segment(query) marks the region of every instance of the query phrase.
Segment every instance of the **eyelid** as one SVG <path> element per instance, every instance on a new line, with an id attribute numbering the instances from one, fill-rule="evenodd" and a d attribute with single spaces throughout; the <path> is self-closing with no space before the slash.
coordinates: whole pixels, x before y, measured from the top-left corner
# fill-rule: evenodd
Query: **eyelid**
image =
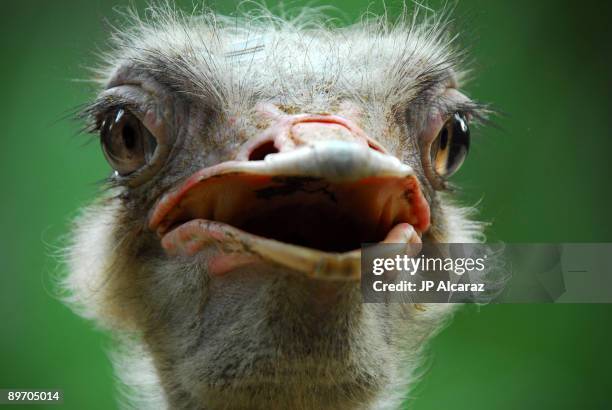
<path id="1" fill-rule="evenodd" d="M 465 115 L 468 122 L 479 121 L 485 121 L 487 116 L 491 111 L 488 106 L 474 101 L 458 90 L 453 88 L 448 88 L 440 97 L 436 104 L 439 115 L 448 118 L 457 112 L 459 112 Z"/>
<path id="2" fill-rule="evenodd" d="M 94 103 L 89 107 L 92 114 L 100 116 L 105 114 L 112 110 L 120 108 L 127 108 L 134 114 L 140 117 L 146 112 L 147 105 L 150 105 L 150 96 L 138 86 L 128 85 L 123 85 L 106 90 L 100 94 Z"/>
<path id="3" fill-rule="evenodd" d="M 464 112 L 466 107 L 467 108 L 474 105 L 469 98 L 458 90 L 453 88 L 449 88 L 439 97 L 438 104 L 440 110 L 440 114 L 444 117 L 448 117 L 452 115 L 457 112 Z"/>
<path id="4" fill-rule="evenodd" d="M 102 121 L 110 114 L 120 109 L 125 109 L 140 120 L 141 123 L 153 134 L 158 138 L 162 137 L 161 133 L 166 131 L 162 128 L 164 119 L 160 117 L 157 104 L 153 97 L 144 90 L 137 86 L 129 85 L 122 85 L 105 91 L 98 97 L 96 101 L 85 110 L 85 114 L 93 123 L 90 127 L 91 132 L 99 131 Z"/>
<path id="5" fill-rule="evenodd" d="M 111 113 L 120 109 L 124 109 L 129 111 L 133 114 L 140 118 L 142 114 L 142 110 L 135 102 L 126 100 L 118 99 L 106 99 L 95 102 L 92 106 L 91 112 L 94 117 L 101 118 Z"/>

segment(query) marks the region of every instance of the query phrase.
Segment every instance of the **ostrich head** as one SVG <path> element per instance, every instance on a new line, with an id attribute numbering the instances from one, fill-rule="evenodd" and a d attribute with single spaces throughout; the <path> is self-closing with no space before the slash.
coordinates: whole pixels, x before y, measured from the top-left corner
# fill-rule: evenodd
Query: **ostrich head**
<path id="1" fill-rule="evenodd" d="M 440 19 L 402 19 L 394 24 L 372 19 L 346 28 L 327 27 L 311 14 L 288 20 L 265 15 L 227 18 L 210 14 L 187 16 L 159 9 L 150 21 L 132 20 L 127 28 L 114 34 L 114 44 L 97 76 L 102 90 L 85 113 L 114 172 L 101 199 L 86 209 L 76 224 L 67 285 L 79 312 L 121 335 L 129 335 L 131 362 L 123 357 L 117 362 L 128 386 L 148 406 L 178 408 L 393 408 L 407 391 L 425 341 L 436 331 L 451 309 L 447 305 L 362 304 L 359 283 L 359 248 L 361 242 L 474 242 L 480 234 L 479 224 L 469 221 L 467 212 L 453 204 L 445 179 L 459 168 L 468 150 L 470 122 L 480 114 L 479 106 L 459 91 L 462 59 L 452 46 Z"/>

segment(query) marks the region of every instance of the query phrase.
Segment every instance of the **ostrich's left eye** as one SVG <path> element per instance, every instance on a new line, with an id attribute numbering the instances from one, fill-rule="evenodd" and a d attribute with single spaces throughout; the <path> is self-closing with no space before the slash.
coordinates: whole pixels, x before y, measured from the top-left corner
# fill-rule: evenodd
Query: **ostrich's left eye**
<path id="1" fill-rule="evenodd" d="M 439 133 L 432 146 L 431 151 L 431 162 L 435 171 L 439 176 L 448 177 L 457 171 L 462 164 L 468 152 L 470 143 L 470 133 L 467 120 L 463 114 L 459 113 L 455 113 L 444 125 Z"/>
<path id="2" fill-rule="evenodd" d="M 153 136 L 134 114 L 123 108 L 119 108 L 106 115 L 103 119 L 100 128 L 101 143 L 106 158 L 109 163 L 118 174 L 125 177 L 141 168 L 149 162 L 153 155 L 157 146 L 156 140 Z"/>

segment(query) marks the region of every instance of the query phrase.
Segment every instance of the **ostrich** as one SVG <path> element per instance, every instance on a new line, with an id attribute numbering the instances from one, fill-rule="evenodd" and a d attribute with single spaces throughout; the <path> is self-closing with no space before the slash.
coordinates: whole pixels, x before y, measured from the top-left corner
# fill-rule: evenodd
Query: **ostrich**
<path id="1" fill-rule="evenodd" d="M 469 147 L 469 126 L 484 115 L 484 107 L 461 93 L 463 53 L 455 49 L 444 18 L 404 16 L 392 24 L 384 18 L 370 18 L 343 29 L 326 23 L 316 10 L 285 19 L 266 12 L 226 18 L 209 12 L 189 16 L 167 8 L 152 8 L 146 20 L 132 14 L 128 25 L 114 33 L 111 46 L 95 76 L 101 90 L 84 111 L 90 130 L 99 137 L 104 156 L 114 171 L 101 198 L 86 208 L 76 221 L 68 254 L 69 274 L 65 281 L 69 302 L 79 313 L 117 335 L 123 346 L 115 361 L 131 404 L 139 408 L 232 409 L 397 409 L 417 374 L 425 343 L 454 311 L 449 304 L 362 303 L 359 285 L 360 244 L 366 242 L 420 243 L 482 241 L 481 224 L 471 219 L 471 208 L 455 205 L 447 178 L 461 166 Z"/>

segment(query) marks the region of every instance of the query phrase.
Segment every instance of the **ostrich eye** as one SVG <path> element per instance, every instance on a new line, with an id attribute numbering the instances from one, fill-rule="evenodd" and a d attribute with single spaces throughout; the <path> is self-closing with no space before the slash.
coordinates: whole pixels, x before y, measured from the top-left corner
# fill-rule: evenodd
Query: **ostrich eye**
<path id="1" fill-rule="evenodd" d="M 443 177 L 447 177 L 453 174 L 459 169 L 468 153 L 470 142 L 470 133 L 467 120 L 463 114 L 459 113 L 455 113 L 444 125 L 434 142 L 431 151 L 433 168 L 437 174 Z"/>
<path id="2" fill-rule="evenodd" d="M 153 155 L 157 146 L 156 140 L 153 136 L 135 115 L 124 109 L 120 108 L 108 114 L 104 117 L 100 126 L 100 130 L 101 142 L 105 157 L 114 170 L 121 176 L 126 176 L 136 171 L 141 168 L 149 162 Z"/>

